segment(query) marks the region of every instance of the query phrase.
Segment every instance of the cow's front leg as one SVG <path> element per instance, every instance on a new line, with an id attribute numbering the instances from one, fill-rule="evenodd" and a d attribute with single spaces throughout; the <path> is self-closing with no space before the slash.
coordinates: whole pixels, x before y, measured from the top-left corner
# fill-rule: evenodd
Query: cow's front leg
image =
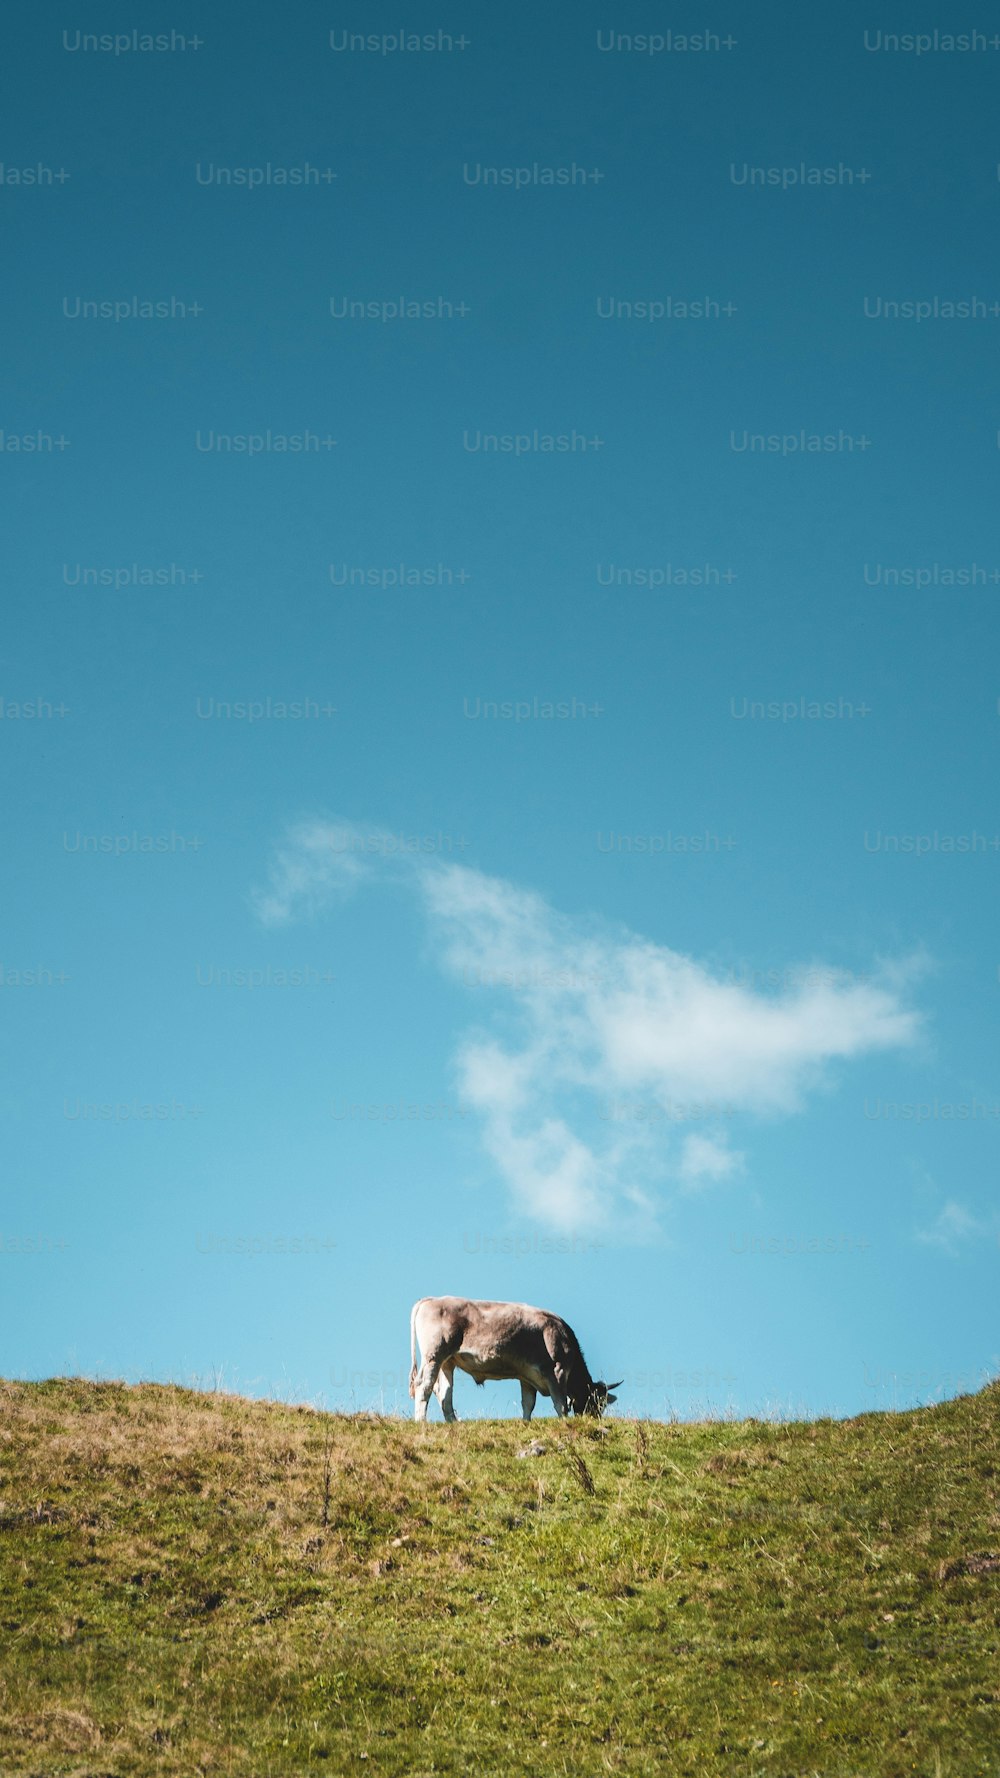
<path id="1" fill-rule="evenodd" d="M 445 1420 L 449 1422 L 456 1422 L 458 1418 L 454 1410 L 453 1397 L 454 1365 L 444 1364 L 441 1369 L 435 1385 L 435 1391 L 441 1404 Z"/>
<path id="2" fill-rule="evenodd" d="M 426 1421 L 428 1403 L 434 1390 L 440 1368 L 439 1364 L 425 1359 L 418 1373 L 414 1389 L 415 1421 L 422 1422 Z"/>
<path id="3" fill-rule="evenodd" d="M 544 1392 L 552 1402 L 557 1416 L 566 1417 L 568 1410 L 567 1399 L 561 1387 L 561 1380 L 556 1369 L 554 1367 L 545 1374 L 544 1381 Z"/>
<path id="4" fill-rule="evenodd" d="M 535 1406 L 537 1395 L 537 1389 L 529 1383 L 521 1381 L 520 1387 L 521 1393 L 522 1415 L 523 1419 L 526 1423 L 530 1421 Z"/>

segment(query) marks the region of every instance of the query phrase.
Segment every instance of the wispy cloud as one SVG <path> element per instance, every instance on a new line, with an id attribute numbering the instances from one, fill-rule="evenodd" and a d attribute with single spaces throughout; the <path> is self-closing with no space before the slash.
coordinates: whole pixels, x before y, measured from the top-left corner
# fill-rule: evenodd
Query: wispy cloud
<path id="1" fill-rule="evenodd" d="M 349 894 L 368 872 L 368 854 L 356 829 L 351 824 L 314 821 L 296 823 L 278 847 L 271 862 L 267 887 L 252 892 L 251 903 L 259 919 L 267 926 L 281 926 L 294 918 L 317 913 L 336 896 Z"/>
<path id="2" fill-rule="evenodd" d="M 921 1244 L 937 1248 L 955 1258 L 963 1247 L 974 1241 L 995 1243 L 998 1230 L 997 1219 L 988 1220 L 977 1217 L 955 1200 L 947 1200 L 931 1224 L 915 1232 L 915 1239 Z"/>
<path id="3" fill-rule="evenodd" d="M 837 1063 L 915 1041 L 919 1016 L 905 1001 L 911 975 L 898 962 L 869 980 L 806 968 L 777 994 L 725 980 L 704 964 L 629 931 L 563 915 L 539 895 L 464 865 L 403 851 L 352 823 L 308 821 L 293 828 L 275 852 L 266 887 L 252 897 L 259 918 L 270 926 L 313 915 L 372 876 L 391 877 L 420 898 L 432 952 L 443 971 L 475 992 L 476 1027 L 456 1039 L 454 1064 L 462 1097 L 479 1113 L 485 1149 L 521 1210 L 560 1228 L 649 1223 L 664 1182 L 687 1192 L 736 1178 L 744 1160 L 721 1133 L 679 1132 L 676 1122 L 609 1124 L 599 1110 L 610 1094 L 644 1094 L 675 1103 L 723 1103 L 733 1112 L 788 1116 L 800 1109 Z"/>
<path id="4" fill-rule="evenodd" d="M 729 1177 L 742 1170 L 742 1158 L 717 1137 L 692 1134 L 685 1137 L 682 1144 L 678 1175 L 682 1183 L 689 1189 L 698 1189 L 706 1184 Z"/>

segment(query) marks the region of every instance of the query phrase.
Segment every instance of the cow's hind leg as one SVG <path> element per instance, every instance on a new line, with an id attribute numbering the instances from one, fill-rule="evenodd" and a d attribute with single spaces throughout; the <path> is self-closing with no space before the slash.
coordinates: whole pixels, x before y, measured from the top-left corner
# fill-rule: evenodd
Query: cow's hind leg
<path id="1" fill-rule="evenodd" d="M 520 1387 L 521 1391 L 522 1417 L 526 1423 L 530 1421 L 535 1405 L 538 1392 L 534 1386 L 522 1380 Z"/>
<path id="2" fill-rule="evenodd" d="M 449 1422 L 455 1422 L 458 1418 L 454 1410 L 453 1399 L 454 1363 L 446 1360 L 442 1365 L 434 1387 L 442 1408 L 445 1420 Z"/>
<path id="3" fill-rule="evenodd" d="M 414 1388 L 415 1418 L 416 1422 L 425 1422 L 427 1414 L 427 1409 L 431 1396 L 435 1389 L 441 1367 L 439 1358 L 425 1357 L 418 1372 Z"/>

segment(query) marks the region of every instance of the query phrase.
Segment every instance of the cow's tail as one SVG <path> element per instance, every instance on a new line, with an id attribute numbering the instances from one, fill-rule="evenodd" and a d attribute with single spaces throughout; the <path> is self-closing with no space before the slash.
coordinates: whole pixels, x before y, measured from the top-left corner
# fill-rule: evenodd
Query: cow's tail
<path id="1" fill-rule="evenodd" d="M 412 1306 L 410 1324 L 411 1365 L 408 1391 L 411 1398 L 415 1398 L 416 1382 L 418 1371 L 416 1360 L 416 1317 L 419 1306 L 419 1301 Z"/>

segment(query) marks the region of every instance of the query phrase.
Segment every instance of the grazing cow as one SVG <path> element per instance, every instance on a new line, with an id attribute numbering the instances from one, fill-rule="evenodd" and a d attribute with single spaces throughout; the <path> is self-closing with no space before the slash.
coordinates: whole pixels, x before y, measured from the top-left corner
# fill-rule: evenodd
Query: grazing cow
<path id="1" fill-rule="evenodd" d="M 453 1405 L 453 1377 L 456 1368 L 469 1373 L 479 1386 L 487 1379 L 520 1381 L 523 1419 L 529 1422 L 538 1393 L 550 1397 L 559 1416 L 565 1416 L 571 1409 L 578 1414 L 600 1415 L 617 1398 L 610 1392 L 619 1385 L 592 1380 L 576 1336 L 561 1317 L 525 1304 L 468 1300 L 456 1297 L 431 1297 L 418 1300 L 411 1312 L 411 1366 L 409 1393 L 414 1398 L 416 1421 L 425 1421 L 431 1393 L 437 1393 L 446 1421 L 457 1420 Z M 423 1362 L 417 1365 L 418 1340 Z"/>

